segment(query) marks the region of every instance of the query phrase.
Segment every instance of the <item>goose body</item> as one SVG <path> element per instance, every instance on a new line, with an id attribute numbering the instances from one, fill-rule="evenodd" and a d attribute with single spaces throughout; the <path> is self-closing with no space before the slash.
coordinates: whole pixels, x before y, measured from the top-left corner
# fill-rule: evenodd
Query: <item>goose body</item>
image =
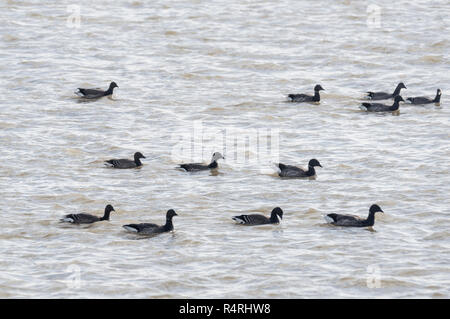
<path id="1" fill-rule="evenodd" d="M 143 165 L 141 161 L 139 160 L 142 158 L 146 158 L 142 153 L 138 152 L 137 151 L 134 155 L 134 160 L 126 159 L 112 159 L 105 161 L 105 165 L 109 167 L 123 169 L 134 168 L 139 167 Z"/>
<path id="2" fill-rule="evenodd" d="M 379 212 L 383 212 L 378 205 L 375 204 L 370 207 L 368 217 L 364 219 L 358 216 L 352 215 L 334 214 L 336 213 L 329 214 L 325 216 L 325 220 L 329 223 L 336 226 L 351 227 L 369 227 L 374 225 L 375 219 L 375 213 Z"/>
<path id="3" fill-rule="evenodd" d="M 78 88 L 78 91 L 75 92 L 75 94 L 81 97 L 88 99 L 96 99 L 104 96 L 108 96 L 113 94 L 114 87 L 118 87 L 116 83 L 115 82 L 111 82 L 109 87 L 107 90 L 95 89 Z"/>
<path id="4" fill-rule="evenodd" d="M 394 98 L 399 95 L 402 88 L 406 89 L 406 86 L 401 82 L 400 82 L 392 94 L 384 92 L 374 92 L 370 91 L 365 93 L 369 94 L 365 97 L 368 99 L 373 100 L 382 100 Z"/>
<path id="5" fill-rule="evenodd" d="M 241 215 L 232 217 L 233 220 L 240 224 L 245 225 L 255 225 L 272 224 L 276 224 L 280 223 L 281 220 L 283 215 L 283 211 L 278 207 L 277 207 L 272 210 L 270 218 L 259 214 Z"/>
<path id="6" fill-rule="evenodd" d="M 316 175 L 315 167 L 317 166 L 322 167 L 320 163 L 315 159 L 311 159 L 308 164 L 308 170 L 305 170 L 296 166 L 291 165 L 287 165 L 280 163 L 278 163 L 278 167 L 281 171 L 277 174 L 281 177 L 303 178 L 304 178 L 317 176 Z"/>
<path id="7" fill-rule="evenodd" d="M 60 219 L 61 222 L 66 222 L 74 224 L 90 224 L 96 222 L 105 220 L 109 220 L 111 211 L 115 211 L 112 205 L 107 205 L 104 212 L 104 216 L 100 217 L 89 214 L 84 213 L 76 214 L 69 214 Z"/>
<path id="8" fill-rule="evenodd" d="M 400 96 L 396 96 L 393 104 L 392 105 L 388 105 L 379 103 L 366 103 L 366 102 L 361 104 L 360 109 L 367 112 L 394 112 L 398 110 L 400 105 L 399 103 L 400 101 L 404 101 L 402 97 Z"/>
<path id="9" fill-rule="evenodd" d="M 407 98 L 407 101 L 412 104 L 419 105 L 435 103 L 439 105 L 441 96 L 442 93 L 440 89 L 437 89 L 437 91 L 436 95 L 434 99 L 432 99 L 425 97 L 411 97 Z"/>
<path id="10" fill-rule="evenodd" d="M 178 216 L 174 210 L 171 209 L 166 212 L 166 223 L 162 226 L 152 223 L 146 223 L 132 224 L 122 225 L 126 230 L 131 232 L 146 235 L 157 234 L 174 230 L 172 219 L 174 216 Z"/>
<path id="11" fill-rule="evenodd" d="M 316 85 L 314 88 L 314 95 L 302 94 L 289 94 L 288 97 L 289 98 L 291 102 L 319 102 L 320 100 L 320 96 L 319 91 L 324 90 L 321 85 Z"/>
<path id="12" fill-rule="evenodd" d="M 191 172 L 206 170 L 214 169 L 218 168 L 217 160 L 221 159 L 225 159 L 224 158 L 221 153 L 217 152 L 213 153 L 212 158 L 210 164 L 193 163 L 185 164 L 181 164 L 180 163 L 179 168 L 185 169 L 183 170 Z"/>

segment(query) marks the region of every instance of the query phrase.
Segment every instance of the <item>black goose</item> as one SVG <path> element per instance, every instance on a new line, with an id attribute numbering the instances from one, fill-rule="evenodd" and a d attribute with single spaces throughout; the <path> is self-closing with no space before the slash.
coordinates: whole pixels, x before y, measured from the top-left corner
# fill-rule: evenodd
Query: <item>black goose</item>
<path id="1" fill-rule="evenodd" d="M 379 103 L 362 103 L 360 107 L 361 110 L 368 112 L 393 112 L 399 110 L 399 102 L 401 101 L 405 102 L 401 96 L 396 96 L 394 100 L 394 102 L 391 106 Z"/>
<path id="2" fill-rule="evenodd" d="M 182 164 L 178 167 L 184 169 L 184 170 L 192 172 L 194 171 L 198 171 L 218 168 L 217 160 L 221 159 L 225 159 L 224 158 L 221 153 L 218 152 L 214 152 L 212 156 L 211 163 L 207 165 L 198 163 Z"/>
<path id="3" fill-rule="evenodd" d="M 61 219 L 59 220 L 62 222 L 66 222 L 74 224 L 89 224 L 100 221 L 109 220 L 111 211 L 115 211 L 113 207 L 113 206 L 108 204 L 105 208 L 104 215 L 103 217 L 100 217 L 84 213 L 76 214 L 70 214 L 66 215 Z"/>
<path id="4" fill-rule="evenodd" d="M 289 94 L 288 97 L 289 98 L 291 99 L 291 102 L 319 102 L 320 100 L 320 96 L 319 91 L 324 90 L 321 85 L 317 84 L 314 88 L 314 94 L 313 96 L 305 94 Z"/>
<path id="5" fill-rule="evenodd" d="M 311 159 L 308 164 L 308 170 L 305 170 L 301 168 L 295 166 L 282 164 L 283 163 L 278 163 L 278 167 L 281 171 L 278 173 L 280 177 L 313 177 L 317 174 L 314 167 L 318 167 L 316 166 L 322 167 L 318 160 L 314 159 Z"/>
<path id="6" fill-rule="evenodd" d="M 406 89 L 406 85 L 405 87 L 404 83 L 400 82 L 392 94 L 384 92 L 370 92 L 372 91 L 367 92 L 367 98 L 371 100 L 381 100 L 394 98 L 399 95 L 402 88 Z"/>
<path id="7" fill-rule="evenodd" d="M 440 103 L 441 94 L 442 94 L 440 89 L 437 89 L 437 91 L 436 95 L 434 99 L 432 99 L 425 97 L 411 97 L 407 98 L 407 102 L 408 101 L 412 104 L 425 104 L 436 103 L 436 104 Z"/>
<path id="8" fill-rule="evenodd" d="M 277 207 L 272 210 L 270 218 L 264 216 L 259 214 L 241 215 L 232 217 L 232 219 L 240 224 L 247 225 L 253 225 L 274 224 L 279 224 L 282 218 L 283 214 L 282 208 Z"/>
<path id="9" fill-rule="evenodd" d="M 134 160 L 124 159 L 113 159 L 105 161 L 105 165 L 109 167 L 117 168 L 122 169 L 134 168 L 139 167 L 143 165 L 141 161 L 139 160 L 142 158 L 146 158 L 142 153 L 138 152 L 137 151 L 134 155 Z"/>
<path id="10" fill-rule="evenodd" d="M 369 227 L 374 225 L 375 219 L 375 213 L 380 212 L 384 212 L 378 205 L 374 204 L 370 208 L 368 218 L 364 219 L 360 217 L 352 215 L 344 215 L 332 213 L 325 216 L 325 220 L 332 225 L 350 227 Z"/>
<path id="11" fill-rule="evenodd" d="M 150 235 L 151 234 L 155 234 L 172 231 L 174 229 L 172 221 L 173 216 L 178 216 L 174 210 L 172 209 L 171 209 L 167 211 L 166 216 L 166 221 L 165 225 L 160 226 L 156 224 L 150 223 L 146 223 L 134 224 L 122 225 L 124 226 L 122 227 L 131 232 L 142 234 Z"/>
<path id="12" fill-rule="evenodd" d="M 115 82 L 111 82 L 108 89 L 106 91 L 99 89 L 92 89 L 78 88 L 78 91 L 75 92 L 75 94 L 81 97 L 88 99 L 93 99 L 100 98 L 100 97 L 112 95 L 113 93 L 114 88 L 118 87 L 118 86 Z"/>

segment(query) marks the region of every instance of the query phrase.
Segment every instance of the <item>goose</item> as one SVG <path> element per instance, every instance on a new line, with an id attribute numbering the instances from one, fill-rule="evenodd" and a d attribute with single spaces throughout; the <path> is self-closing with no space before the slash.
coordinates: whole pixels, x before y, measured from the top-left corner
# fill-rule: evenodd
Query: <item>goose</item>
<path id="1" fill-rule="evenodd" d="M 327 222 L 333 225 L 339 226 L 352 227 L 369 227 L 374 225 L 375 219 L 375 213 L 379 212 L 384 213 L 382 209 L 376 204 L 373 204 L 370 208 L 368 218 L 364 219 L 360 217 L 352 215 L 345 215 L 332 213 L 325 216 L 324 217 Z"/>
<path id="2" fill-rule="evenodd" d="M 369 94 L 365 97 L 371 100 L 381 100 L 394 98 L 399 95 L 402 88 L 406 89 L 406 87 L 403 82 L 400 82 L 392 94 L 384 92 L 372 92 L 370 91 L 365 93 Z"/>
<path id="3" fill-rule="evenodd" d="M 141 161 L 139 160 L 142 158 L 146 158 L 142 153 L 138 152 L 137 151 L 134 155 L 134 160 L 124 159 L 112 159 L 105 161 L 105 165 L 108 167 L 123 169 L 134 168 L 139 167 L 143 165 Z"/>
<path id="4" fill-rule="evenodd" d="M 394 102 L 391 106 L 389 105 L 378 103 L 362 103 L 360 107 L 361 110 L 368 112 L 394 112 L 399 110 L 399 102 L 401 101 L 405 102 L 404 101 L 402 97 L 398 95 L 398 96 L 395 97 Z"/>
<path id="5" fill-rule="evenodd" d="M 314 94 L 313 96 L 305 94 L 289 94 L 288 97 L 289 98 L 291 99 L 291 102 L 319 102 L 320 100 L 320 96 L 319 91 L 324 90 L 320 84 L 317 84 L 314 88 Z"/>
<path id="6" fill-rule="evenodd" d="M 89 224 L 100 221 L 109 220 L 111 211 L 115 211 L 112 205 L 109 204 L 105 207 L 104 216 L 100 217 L 89 214 L 84 213 L 76 214 L 69 214 L 60 219 L 61 222 L 66 222 L 74 224 Z"/>
<path id="7" fill-rule="evenodd" d="M 118 87 L 118 86 L 115 82 L 111 82 L 108 89 L 106 91 L 99 89 L 92 89 L 78 88 L 78 91 L 75 92 L 75 94 L 81 97 L 88 99 L 93 99 L 100 98 L 100 97 L 112 95 L 113 93 L 114 88 Z"/>
<path id="8" fill-rule="evenodd" d="M 418 105 L 423 104 L 427 104 L 434 103 L 439 104 L 440 102 L 441 95 L 442 93 L 440 89 L 437 89 L 437 91 L 436 95 L 434 99 L 432 99 L 425 97 L 411 97 L 407 98 L 407 101 L 409 101 L 409 103 Z"/>
<path id="9" fill-rule="evenodd" d="M 314 167 L 318 167 L 316 166 L 322 167 L 318 160 L 314 159 L 311 159 L 308 164 L 308 170 L 305 170 L 296 166 L 281 164 L 283 163 L 278 163 L 278 167 L 281 171 L 277 174 L 281 177 L 314 177 L 316 176 L 316 172 Z"/>
<path id="10" fill-rule="evenodd" d="M 262 215 L 258 214 L 243 215 L 237 216 L 232 217 L 233 220 L 240 224 L 245 225 L 249 225 L 249 226 L 253 225 L 274 224 L 279 224 L 282 218 L 283 214 L 282 208 L 277 207 L 272 210 L 270 217 L 266 217 Z"/>
<path id="11" fill-rule="evenodd" d="M 122 227 L 126 229 L 127 231 L 140 234 L 144 234 L 148 235 L 151 234 L 155 234 L 172 231 L 174 229 L 172 221 L 173 216 L 178 216 L 174 210 L 173 209 L 169 209 L 166 214 L 166 222 L 164 225 L 160 226 L 156 224 L 151 223 L 147 223 L 133 224 L 123 225 Z"/>
<path id="12" fill-rule="evenodd" d="M 225 159 L 220 152 L 214 152 L 212 155 L 211 161 L 208 165 L 197 163 L 184 164 L 180 164 L 179 168 L 181 168 L 187 171 L 191 172 L 218 168 L 217 160 L 221 159 Z"/>

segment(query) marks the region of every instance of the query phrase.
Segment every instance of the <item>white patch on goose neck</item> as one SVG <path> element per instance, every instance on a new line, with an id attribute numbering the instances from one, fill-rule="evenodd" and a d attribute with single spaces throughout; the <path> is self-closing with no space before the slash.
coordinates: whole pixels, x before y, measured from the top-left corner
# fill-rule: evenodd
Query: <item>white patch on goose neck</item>
<path id="1" fill-rule="evenodd" d="M 280 223 L 281 223 L 282 220 L 278 214 L 276 214 L 277 222 Z"/>

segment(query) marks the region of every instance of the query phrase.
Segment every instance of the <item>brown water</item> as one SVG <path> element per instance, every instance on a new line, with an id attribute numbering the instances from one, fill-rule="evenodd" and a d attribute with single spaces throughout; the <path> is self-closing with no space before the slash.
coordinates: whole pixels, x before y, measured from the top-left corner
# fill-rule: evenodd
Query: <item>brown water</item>
<path id="1" fill-rule="evenodd" d="M 1 203 L 0 260 L 0 297 L 92 298 L 256 298 L 405 297 L 450 298 L 449 138 L 450 126 L 447 89 L 449 81 L 449 1 L 378 1 L 375 7 L 364 1 L 112 1 L 47 2 L 25 0 L 0 2 L 0 60 L 0 193 Z M 357 109 L 366 90 L 392 91 L 400 80 L 407 84 L 402 97 L 422 95 L 433 97 L 438 87 L 444 92 L 440 106 L 400 106 L 400 116 L 366 114 Z M 386 213 L 377 215 L 374 231 L 326 226 L 322 215 L 333 212 L 366 216 L 371 203 L 378 203 Z M 141 240 L 121 229 L 123 224 L 133 222 L 162 222 L 168 208 L 176 209 L 175 232 Z M 304 166 L 313 157 L 321 161 L 316 180 L 280 180 L 270 164 L 277 161 Z M 260 212 L 266 215 L 277 205 L 286 212 L 281 225 L 254 227 L 237 226 L 230 218 L 236 214 Z M 110 221 L 77 228 L 57 222 L 62 215 L 82 211 L 100 215 L 108 202 L 117 208 Z M 207 162 L 214 150 L 225 154 L 217 174 L 190 174 L 174 169 L 179 162 Z M 72 93 L 79 87 L 107 87 L 111 80 L 118 83 L 114 98 L 82 103 Z M 103 159 L 130 157 L 137 150 L 147 156 L 142 169 L 114 170 L 103 168 Z M 286 103 L 287 93 L 310 92 L 317 82 L 325 88 L 320 105 Z M 255 148 L 255 138 L 264 142 L 269 135 L 270 147 Z"/>

